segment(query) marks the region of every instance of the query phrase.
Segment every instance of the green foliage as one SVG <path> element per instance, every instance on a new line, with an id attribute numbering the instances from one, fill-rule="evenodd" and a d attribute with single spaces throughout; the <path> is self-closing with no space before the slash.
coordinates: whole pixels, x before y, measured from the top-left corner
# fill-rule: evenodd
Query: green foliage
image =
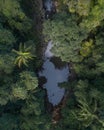
<path id="1" fill-rule="evenodd" d="M 86 29 L 88 29 L 90 31 L 99 26 L 100 26 L 100 25 L 104 19 L 104 1 L 102 0 L 95 0 L 97 1 L 91 0 L 62 0 L 62 3 L 67 6 L 67 10 L 68 10 L 72 13 L 76 13 L 80 16 L 78 17 L 81 18 L 80 22 L 80 26 L 82 27 L 86 27 Z"/>
<path id="2" fill-rule="evenodd" d="M 10 96 L 8 90 L 7 92 L 8 88 L 7 86 L 3 88 L 0 88 L 0 105 L 6 105 L 10 99 Z"/>
<path id="3" fill-rule="evenodd" d="M 33 26 L 33 23 L 37 23 L 37 19 L 35 20 L 29 18 L 31 17 L 28 17 L 26 12 L 30 13 L 27 6 L 25 11 L 24 9 L 24 5 L 26 5 L 27 1 L 17 0 L 0 0 L 0 130 L 39 130 L 43 129 L 45 130 L 49 130 L 51 124 L 49 120 L 50 118 L 51 117 L 47 115 L 47 112 L 45 115 L 44 98 L 44 93 L 43 89 L 42 92 L 38 87 L 38 79 L 35 73 L 36 67 L 36 61 L 38 64 L 38 58 L 35 59 L 35 61 L 32 60 L 34 57 L 36 47 L 37 47 L 35 43 L 39 43 L 39 41 L 35 41 L 35 39 L 40 39 L 36 37 L 38 36 L 36 29 L 38 27 Z M 33 11 L 32 18 L 36 15 L 37 18 L 36 9 L 35 7 L 33 10 L 33 5 L 31 5 Z M 23 66 L 23 67 L 20 66 L 25 65 L 27 65 L 28 63 L 29 67 L 27 68 Z M 14 60 L 17 65 L 21 68 L 15 67 Z M 33 1 L 29 1 L 29 4 L 32 4 Z M 25 43 L 20 45 L 18 48 L 19 43 Z M 10 52 L 13 50 L 15 53 Z M 47 121 L 48 119 L 49 123 Z"/>
<path id="4" fill-rule="evenodd" d="M 103 102 L 101 101 L 102 99 L 101 94 L 102 94 L 101 92 L 95 89 L 93 89 L 89 91 L 88 89 L 89 85 L 87 81 L 79 81 L 78 84 L 77 89 L 75 93 L 76 99 L 77 97 L 78 105 L 79 109 L 76 110 L 76 112 L 74 112 L 74 114 L 77 120 L 80 120 L 78 121 L 82 122 L 82 126 L 86 127 L 91 126 L 94 122 L 94 124 L 98 124 L 99 122 L 99 126 L 100 124 L 103 129 L 104 126 L 104 118 L 103 120 L 102 115 L 97 114 L 102 111 L 102 107 L 103 105 L 102 103 L 100 107 L 100 102 Z M 98 104 L 99 101 L 99 106 Z"/>
<path id="5" fill-rule="evenodd" d="M 38 87 L 38 81 L 37 76 L 36 78 L 33 72 L 23 71 L 25 72 L 23 72 L 20 74 L 21 82 L 25 84 L 27 90 L 33 91 L 34 90 Z"/>
<path id="6" fill-rule="evenodd" d="M 35 92 L 35 90 L 38 86 L 38 81 L 33 72 L 25 71 L 21 73 L 20 74 L 20 80 L 16 82 L 16 83 L 12 85 L 12 92 L 13 96 L 17 99 L 22 99 L 23 100 L 27 98 L 28 98 L 29 94 L 28 91 Z"/>
<path id="7" fill-rule="evenodd" d="M 80 54 L 84 57 L 90 56 L 89 55 L 92 51 L 93 46 L 93 42 L 90 38 L 89 42 L 86 41 L 85 43 L 82 43 L 82 47 L 80 51 Z"/>
<path id="8" fill-rule="evenodd" d="M 25 117 L 25 115 L 36 114 L 34 115 L 39 116 L 41 113 L 41 111 L 40 107 L 41 107 L 39 103 L 35 101 L 33 104 L 33 102 L 29 102 L 23 107 L 21 111 L 24 115 Z"/>
<path id="9" fill-rule="evenodd" d="M 104 21 L 103 23 L 104 17 L 104 1 L 102 0 L 96 0 L 98 1 L 90 0 L 60 0 L 62 1 L 58 1 L 59 5 L 63 6 L 51 21 L 46 21 L 44 25 L 44 34 L 46 38 L 46 40 L 50 40 L 50 38 L 53 42 L 53 46 L 52 50 L 55 55 L 56 56 L 60 57 L 63 61 L 70 62 L 71 62 L 75 73 L 75 78 L 77 79 L 73 79 L 73 72 L 71 67 L 72 74 L 72 77 L 70 81 L 66 82 L 67 83 L 60 84 L 60 86 L 66 88 L 69 92 L 69 96 L 67 100 L 65 108 L 63 108 L 61 112 L 62 116 L 62 118 L 60 122 L 53 128 L 55 129 L 64 130 L 62 129 L 69 130 L 103 130 L 104 128 L 104 100 L 103 102 L 104 94 L 104 83 L 103 79 L 104 75 L 104 33 L 103 34 L 104 26 Z"/>
<path id="10" fill-rule="evenodd" d="M 83 57 L 80 55 L 78 55 L 81 48 L 81 44 L 84 39 L 86 39 L 87 35 L 87 31 L 82 28 L 81 28 L 78 26 L 76 21 L 77 17 L 77 16 L 73 15 L 75 16 L 66 15 L 68 14 L 65 13 L 61 14 L 57 14 L 58 16 L 57 15 L 53 21 L 47 21 L 45 25 L 43 26 L 45 27 L 44 30 L 44 35 L 50 37 L 48 38 L 52 40 L 54 45 L 53 50 L 54 54 L 59 57 L 64 61 L 68 62 L 72 61 L 73 62 L 81 62 Z"/>
<path id="11" fill-rule="evenodd" d="M 22 99 L 23 100 L 27 98 L 27 91 L 23 88 L 17 84 L 16 83 L 14 88 L 14 85 L 12 91 L 14 97 L 17 98 Z"/>
<path id="12" fill-rule="evenodd" d="M 0 3 L 0 12 L 5 18 L 5 20 L 6 18 L 8 23 L 11 27 L 11 28 L 19 30 L 21 32 L 25 32 L 31 29 L 31 20 L 28 18 L 27 17 L 21 8 L 20 4 L 18 0 L 6 0 L 8 1 L 1 0 Z"/>
<path id="13" fill-rule="evenodd" d="M 39 43 L 41 38 L 43 38 L 41 31 L 42 31 L 41 24 L 41 11 L 39 5 L 41 1 L 25 0 L 0 0 L 0 130 L 54 130 L 104 130 L 104 74 L 104 32 L 104 0 L 57 0 L 57 12 L 51 20 L 44 21 L 44 28 L 43 33 L 46 40 L 52 40 L 53 44 L 52 53 L 53 51 L 54 55 L 60 57 L 64 61 L 72 63 L 71 74 L 73 74 L 71 80 L 67 82 L 61 83 L 60 86 L 65 88 L 68 92 L 67 98 L 64 102 L 64 104 L 60 111 L 61 115 L 60 121 L 56 125 L 52 125 L 51 117 L 49 113 L 47 113 L 46 108 L 44 102 L 45 95 L 45 91 L 38 88 L 38 79 L 35 71 L 39 63 L 38 59 L 41 57 L 37 57 L 33 60 L 36 55 L 35 50 L 40 47 Z M 10 53 L 12 49 L 14 53 Z M 14 65 L 18 65 L 18 67 Z M 18 44 L 23 43 L 25 44 Z"/>
<path id="14" fill-rule="evenodd" d="M 2 74 L 3 73 L 7 73 L 8 74 L 12 72 L 13 71 L 14 63 L 13 65 L 14 58 L 11 54 L 9 55 L 5 54 L 7 55 L 0 55 L 0 73 Z"/>
<path id="15" fill-rule="evenodd" d="M 1 9 L 0 7 L 1 14 L 2 13 L 7 17 L 9 18 L 18 16 L 18 17 L 22 19 L 26 16 L 25 15 L 22 11 L 19 3 L 17 0 L 8 0 L 6 1 L 2 0 L 0 1 L 0 5 Z"/>
<path id="16" fill-rule="evenodd" d="M 51 126 L 51 120 L 49 116 L 48 116 L 46 111 L 45 110 L 44 102 L 43 101 L 44 95 L 42 91 L 41 90 L 38 92 L 36 92 L 34 96 L 32 95 L 30 95 L 29 100 L 27 100 L 26 104 L 22 107 L 21 112 L 23 116 L 21 118 L 22 122 L 21 127 L 21 129 L 28 130 L 35 130 L 33 129 L 39 130 L 43 129 L 44 130 L 49 130 Z"/>
<path id="17" fill-rule="evenodd" d="M 13 35 L 9 30 L 2 28 L 0 30 L 0 51 L 6 51 L 12 48 L 13 47 L 13 43 L 15 43 L 15 41 L 16 41 L 14 36 Z"/>
<path id="18" fill-rule="evenodd" d="M 89 29 L 90 30 L 92 30 L 96 27 L 100 25 L 104 18 L 104 1 L 100 0 L 98 0 L 91 9 L 91 10 L 87 18 L 83 19 L 81 24 L 80 25 L 85 27 Z"/>
<path id="19" fill-rule="evenodd" d="M 79 14 L 81 16 L 88 16 L 90 11 L 90 10 L 93 0 L 77 0 L 79 1 L 75 0 L 63 0 L 64 4 L 65 4 L 69 7 L 68 8 L 71 13 L 75 13 L 75 12 Z"/>
<path id="20" fill-rule="evenodd" d="M 17 64 L 19 68 L 23 65 L 28 66 L 28 63 L 27 65 L 28 61 L 28 60 L 32 60 L 34 56 L 31 54 L 30 49 L 31 51 L 31 46 L 26 48 L 26 46 L 25 45 L 20 43 L 19 47 L 19 51 L 13 49 L 13 52 L 17 54 L 17 58 L 15 60 L 15 64 Z"/>
<path id="21" fill-rule="evenodd" d="M 0 129 L 3 130 L 20 130 L 17 124 L 18 124 L 18 117 L 19 116 L 10 114 L 6 113 L 8 114 L 3 114 L 1 118 L 0 116 Z"/>

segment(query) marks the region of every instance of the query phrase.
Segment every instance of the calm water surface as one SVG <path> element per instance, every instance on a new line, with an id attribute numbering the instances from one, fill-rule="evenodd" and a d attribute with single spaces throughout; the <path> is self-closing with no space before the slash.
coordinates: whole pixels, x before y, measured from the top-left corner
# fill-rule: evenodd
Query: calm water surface
<path id="1" fill-rule="evenodd" d="M 40 77 L 43 76 L 47 79 L 47 82 L 43 85 L 43 89 L 44 87 L 47 91 L 48 98 L 49 102 L 53 104 L 53 106 L 58 105 L 62 99 L 65 93 L 65 89 L 64 88 L 60 88 L 58 84 L 64 82 L 68 80 L 69 73 L 69 69 L 67 64 L 62 65 L 62 61 L 59 60 L 59 58 L 55 58 L 53 52 L 52 54 L 51 49 L 53 45 L 51 41 L 50 41 L 47 46 L 44 56 L 44 60 L 43 69 L 40 73 L 39 71 L 39 75 Z M 58 67 L 57 64 L 54 62 L 58 61 Z"/>

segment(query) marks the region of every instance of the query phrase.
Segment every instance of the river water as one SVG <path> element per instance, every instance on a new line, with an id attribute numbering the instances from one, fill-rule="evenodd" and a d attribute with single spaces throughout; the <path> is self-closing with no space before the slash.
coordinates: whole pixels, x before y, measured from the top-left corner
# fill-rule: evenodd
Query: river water
<path id="1" fill-rule="evenodd" d="M 43 86 L 43 89 L 44 87 L 47 91 L 48 99 L 50 103 L 52 103 L 53 106 L 58 105 L 61 101 L 65 93 L 65 89 L 64 88 L 60 88 L 59 85 L 59 83 L 62 83 L 68 80 L 69 73 L 69 69 L 67 64 L 62 62 L 59 58 L 53 56 L 55 55 L 51 52 L 51 49 L 53 45 L 51 41 L 50 41 L 47 46 L 46 51 L 45 49 L 44 60 L 43 67 L 42 65 L 43 70 L 39 72 L 39 77 L 44 77 L 46 78 L 46 82 Z"/>

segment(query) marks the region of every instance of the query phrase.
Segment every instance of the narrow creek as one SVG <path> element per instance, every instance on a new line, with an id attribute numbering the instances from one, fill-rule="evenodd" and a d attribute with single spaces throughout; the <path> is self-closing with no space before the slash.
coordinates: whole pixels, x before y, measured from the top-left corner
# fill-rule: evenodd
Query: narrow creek
<path id="1" fill-rule="evenodd" d="M 54 106 L 58 105 L 61 101 L 64 96 L 65 92 L 65 89 L 64 88 L 60 88 L 59 86 L 59 82 L 60 83 L 64 82 L 68 80 L 69 73 L 69 69 L 68 65 L 60 60 L 60 58 L 54 56 L 54 55 L 51 51 L 53 45 L 51 41 L 48 44 L 46 49 L 44 53 L 44 62 L 42 68 L 43 68 L 39 73 L 39 77 L 44 77 L 46 79 L 46 83 L 43 86 L 43 88 L 47 90 L 47 94 L 49 102 Z"/>
<path id="2" fill-rule="evenodd" d="M 54 55 L 51 51 L 51 50 L 53 46 L 53 45 L 52 41 L 49 41 L 43 55 L 44 55 L 43 58 L 44 62 L 42 68 L 41 72 L 40 70 L 38 74 L 39 75 L 39 79 L 41 79 L 42 85 L 43 88 L 46 89 L 47 93 L 47 97 L 50 104 L 51 103 L 53 106 L 57 106 L 62 100 L 64 96 L 66 91 L 65 90 L 64 88 L 60 88 L 59 84 L 64 82 L 68 81 L 69 73 L 69 68 L 67 63 L 62 62 L 60 58 L 54 56 Z M 55 8 L 55 4 L 53 0 L 43 0 L 43 6 L 45 13 L 45 19 L 50 19 L 50 17 L 54 14 L 56 10 Z"/>

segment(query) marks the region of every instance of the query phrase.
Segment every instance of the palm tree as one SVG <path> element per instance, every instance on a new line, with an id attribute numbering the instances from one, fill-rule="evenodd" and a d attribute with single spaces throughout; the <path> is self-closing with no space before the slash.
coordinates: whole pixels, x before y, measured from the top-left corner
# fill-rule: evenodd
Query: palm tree
<path id="1" fill-rule="evenodd" d="M 24 44 L 20 43 L 19 48 L 19 50 L 18 51 L 14 49 L 12 51 L 16 53 L 17 55 L 16 59 L 15 60 L 15 64 L 16 64 L 20 67 L 23 65 L 28 66 L 28 64 L 27 64 L 29 60 L 30 60 L 34 59 L 32 58 L 35 57 L 35 56 L 31 54 L 30 49 L 31 51 L 31 45 L 30 47 L 26 47 Z"/>

